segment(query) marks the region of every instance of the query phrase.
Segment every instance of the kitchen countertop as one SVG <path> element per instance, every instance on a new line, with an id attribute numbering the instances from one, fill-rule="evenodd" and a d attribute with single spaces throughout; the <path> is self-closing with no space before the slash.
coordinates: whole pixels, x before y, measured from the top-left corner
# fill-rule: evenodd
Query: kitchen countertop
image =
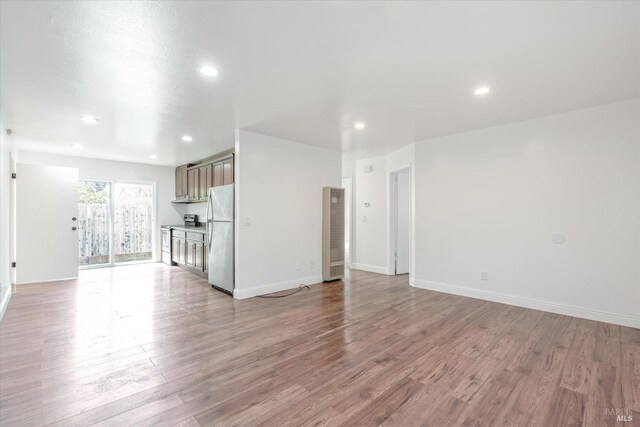
<path id="1" fill-rule="evenodd" d="M 175 229 L 183 231 L 194 232 L 205 234 L 206 232 L 206 228 L 205 226 L 189 227 L 182 225 L 162 225 L 161 228 L 166 228 Z"/>

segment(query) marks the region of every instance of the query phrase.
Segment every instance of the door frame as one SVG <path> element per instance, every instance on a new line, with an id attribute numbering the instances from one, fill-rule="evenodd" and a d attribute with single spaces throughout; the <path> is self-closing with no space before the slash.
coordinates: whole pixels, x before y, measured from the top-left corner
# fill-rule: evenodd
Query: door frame
<path id="1" fill-rule="evenodd" d="M 79 265 L 79 270 L 87 270 L 99 268 L 109 268 L 117 266 L 122 266 L 158 262 L 158 252 L 157 248 L 158 238 L 158 233 L 156 229 L 157 215 L 157 186 L 156 181 L 133 180 L 111 179 L 106 179 L 91 177 L 81 177 L 78 182 L 103 182 L 111 184 L 110 198 L 109 223 L 109 237 L 110 259 L 109 263 L 82 266 Z M 114 193 L 115 184 L 133 184 L 148 185 L 152 186 L 152 218 L 151 225 L 152 231 L 151 236 L 152 256 L 150 260 L 132 261 L 116 263 L 115 260 L 113 242 L 113 222 L 115 206 L 114 199 Z"/>
<path id="2" fill-rule="evenodd" d="M 388 275 L 396 275 L 396 255 L 398 236 L 398 187 L 397 178 L 400 173 L 408 173 L 409 179 L 410 204 L 409 209 L 410 216 L 409 227 L 409 276 L 413 278 L 413 221 L 413 190 L 412 165 L 408 165 L 389 172 L 389 210 L 388 261 Z"/>
<path id="3" fill-rule="evenodd" d="M 13 262 L 16 262 L 17 254 L 16 242 L 17 238 L 16 216 L 17 202 L 16 179 L 10 179 L 10 216 L 9 214 L 10 227 L 9 248 L 11 265 L 10 270 L 10 285 L 12 288 L 12 292 L 15 291 L 15 287 L 17 282 L 17 271 L 16 267 L 13 267 Z M 11 176 L 17 172 L 17 164 L 16 153 L 13 149 L 9 154 L 10 162 L 10 168 Z"/>

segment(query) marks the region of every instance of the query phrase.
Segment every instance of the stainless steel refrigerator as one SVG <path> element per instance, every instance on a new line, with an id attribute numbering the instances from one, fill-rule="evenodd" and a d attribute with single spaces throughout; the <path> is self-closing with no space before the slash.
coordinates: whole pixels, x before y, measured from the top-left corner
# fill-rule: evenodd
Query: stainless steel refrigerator
<path id="1" fill-rule="evenodd" d="M 208 282 L 216 288 L 232 294 L 234 289 L 234 184 L 209 188 L 207 213 L 206 222 L 208 242 Z"/>

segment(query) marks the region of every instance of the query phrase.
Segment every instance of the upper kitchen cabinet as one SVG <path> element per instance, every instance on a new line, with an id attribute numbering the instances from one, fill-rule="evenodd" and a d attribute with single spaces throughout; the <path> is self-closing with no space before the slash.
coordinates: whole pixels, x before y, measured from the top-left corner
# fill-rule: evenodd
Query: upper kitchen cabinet
<path id="1" fill-rule="evenodd" d="M 208 196 L 208 189 L 213 186 L 213 164 L 207 164 L 199 167 L 199 200 L 207 200 Z"/>
<path id="2" fill-rule="evenodd" d="M 187 165 L 183 165 L 176 168 L 175 173 L 175 194 L 176 198 L 182 198 L 188 195 L 188 186 Z"/>
<path id="3" fill-rule="evenodd" d="M 213 167 L 213 185 L 214 187 L 223 185 L 223 167 L 222 162 L 217 162 L 212 165 Z"/>
<path id="4" fill-rule="evenodd" d="M 234 156 L 215 161 L 212 164 L 212 176 L 211 187 L 215 187 L 234 183 Z"/>
<path id="5" fill-rule="evenodd" d="M 208 188 L 232 184 L 234 183 L 234 155 L 227 152 L 217 157 L 213 157 L 194 163 L 177 167 L 175 173 L 175 185 L 176 203 L 194 203 L 206 201 L 208 197 Z"/>
<path id="6" fill-rule="evenodd" d="M 234 161 L 233 157 L 228 159 L 227 159 L 222 162 L 223 172 L 223 185 L 233 184 L 234 180 Z"/>
<path id="7" fill-rule="evenodd" d="M 191 168 L 193 169 L 188 169 L 187 173 L 188 191 L 188 199 L 191 201 L 195 201 L 199 200 L 199 168 Z"/>

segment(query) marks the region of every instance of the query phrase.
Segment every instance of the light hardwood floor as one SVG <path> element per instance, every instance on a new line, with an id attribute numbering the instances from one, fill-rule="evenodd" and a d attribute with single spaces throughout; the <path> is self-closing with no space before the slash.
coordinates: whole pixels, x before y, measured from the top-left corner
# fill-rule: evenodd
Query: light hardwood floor
<path id="1" fill-rule="evenodd" d="M 237 301 L 208 287 L 205 280 L 183 271 L 156 263 L 128 267 L 83 271 L 78 281 L 17 287 L 0 327 L 0 425 L 15 425 L 243 425 L 250 426 L 351 425 L 442 426 L 465 425 L 551 426 L 558 425 L 640 425 L 640 330 L 412 288 L 406 276 L 392 277 L 353 271 L 349 281 L 319 284 L 286 299 L 253 299 Z M 633 422 L 617 422 L 604 416 L 606 408 L 632 409 Z"/>

